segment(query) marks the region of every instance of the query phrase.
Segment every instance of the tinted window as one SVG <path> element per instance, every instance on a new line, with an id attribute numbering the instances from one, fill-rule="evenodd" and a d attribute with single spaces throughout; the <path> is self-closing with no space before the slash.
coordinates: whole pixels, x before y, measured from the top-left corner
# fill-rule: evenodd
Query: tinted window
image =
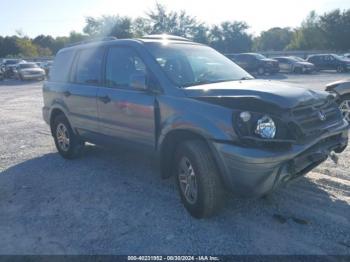
<path id="1" fill-rule="evenodd" d="M 109 51 L 107 56 L 106 67 L 106 83 L 108 87 L 121 88 L 130 88 L 131 76 L 137 74 L 146 74 L 146 69 L 145 65 L 133 49 L 129 48 L 119 47 L 112 47 Z"/>
<path id="2" fill-rule="evenodd" d="M 195 44 L 183 44 L 177 43 L 164 45 L 160 43 L 146 43 L 146 46 L 171 81 L 178 86 L 182 87 L 228 81 L 239 80 L 243 78 L 252 78 L 249 74 L 226 57 L 209 47 Z"/>
<path id="3" fill-rule="evenodd" d="M 87 84 L 101 84 L 102 80 L 101 75 L 103 55 L 104 55 L 104 50 L 101 48 L 97 49 L 87 49 L 79 51 L 78 61 L 76 66 L 75 81 L 76 83 Z"/>
<path id="4" fill-rule="evenodd" d="M 50 71 L 50 79 L 51 81 L 64 82 L 68 80 L 68 76 L 71 68 L 71 64 L 73 60 L 74 56 L 74 51 L 66 51 L 62 52 L 59 52 L 56 57 L 54 61 L 53 65 Z"/>

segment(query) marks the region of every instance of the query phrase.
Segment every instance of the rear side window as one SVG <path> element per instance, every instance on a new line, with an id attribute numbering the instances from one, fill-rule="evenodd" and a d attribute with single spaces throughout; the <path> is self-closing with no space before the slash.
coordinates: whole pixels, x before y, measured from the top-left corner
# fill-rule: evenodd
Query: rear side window
<path id="1" fill-rule="evenodd" d="M 109 51 L 107 56 L 106 65 L 106 86 L 114 88 L 130 88 L 131 77 L 136 74 L 147 74 L 145 65 L 137 54 L 133 49 L 125 47 L 112 47 Z"/>
<path id="2" fill-rule="evenodd" d="M 74 52 L 72 49 L 71 51 L 67 51 L 61 52 L 58 53 L 55 59 L 52 67 L 50 71 L 50 81 L 59 82 L 65 82 L 68 80 L 69 74 L 73 60 L 74 56 Z"/>
<path id="3" fill-rule="evenodd" d="M 75 77 L 74 82 L 82 84 L 87 84 L 98 85 L 102 83 L 102 66 L 104 51 L 105 50 L 101 48 L 95 49 L 85 49 L 80 51 L 78 55 L 78 60 L 76 64 Z"/>

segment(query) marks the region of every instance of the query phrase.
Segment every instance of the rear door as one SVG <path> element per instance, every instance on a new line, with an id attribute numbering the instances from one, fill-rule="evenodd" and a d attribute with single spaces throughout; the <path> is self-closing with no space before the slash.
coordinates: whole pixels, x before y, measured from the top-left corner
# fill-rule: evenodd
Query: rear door
<path id="1" fill-rule="evenodd" d="M 67 85 L 67 89 L 63 91 L 64 99 L 70 113 L 70 118 L 72 125 L 80 131 L 81 135 L 88 135 L 88 132 L 98 132 L 98 122 L 97 105 L 96 101 L 98 88 L 102 83 L 102 64 L 104 53 L 104 49 L 99 47 L 100 48 L 91 48 L 79 50 L 76 55 L 75 61 L 73 65 L 73 72 L 71 76 L 69 85 Z"/>
<path id="2" fill-rule="evenodd" d="M 113 46 L 109 48 L 106 56 L 105 75 L 105 86 L 98 89 L 97 99 L 100 128 L 100 132 L 105 135 L 120 139 L 138 143 L 149 146 L 154 146 L 155 142 L 155 113 L 154 109 L 155 99 L 154 94 L 147 91 L 136 90 L 131 88 L 131 78 L 133 74 L 148 74 L 148 70 L 140 57 L 133 48 L 123 46 Z"/>

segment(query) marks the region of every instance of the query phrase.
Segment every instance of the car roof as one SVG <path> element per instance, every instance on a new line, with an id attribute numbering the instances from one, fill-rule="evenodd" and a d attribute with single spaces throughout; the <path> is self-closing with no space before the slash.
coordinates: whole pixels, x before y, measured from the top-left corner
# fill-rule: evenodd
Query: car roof
<path id="1" fill-rule="evenodd" d="M 71 50 L 84 48 L 89 47 L 97 47 L 110 46 L 117 43 L 119 44 L 122 43 L 132 46 L 138 45 L 144 43 L 152 42 L 159 43 L 164 43 L 165 40 L 168 43 L 180 43 L 195 44 L 200 45 L 202 44 L 193 42 L 188 39 L 182 37 L 162 34 L 163 35 L 150 35 L 139 38 L 127 39 L 118 39 L 114 37 L 110 37 L 85 41 L 80 42 L 71 44 L 64 48 L 59 51 L 60 52 Z"/>

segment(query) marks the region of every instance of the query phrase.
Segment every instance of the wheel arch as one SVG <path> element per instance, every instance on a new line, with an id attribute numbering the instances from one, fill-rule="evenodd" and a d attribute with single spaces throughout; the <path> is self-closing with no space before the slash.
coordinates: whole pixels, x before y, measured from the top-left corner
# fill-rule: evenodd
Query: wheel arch
<path id="1" fill-rule="evenodd" d="M 192 140 L 200 140 L 204 142 L 207 146 L 211 153 L 214 161 L 219 171 L 219 176 L 222 180 L 222 172 L 224 172 L 222 164 L 220 162 L 219 156 L 211 142 L 209 138 L 199 132 L 192 130 L 181 129 L 177 129 L 171 131 L 166 134 L 159 147 L 158 153 L 159 155 L 159 161 L 161 176 L 163 178 L 168 178 L 172 176 L 174 168 L 173 163 L 174 156 L 176 151 L 176 147 L 181 143 L 185 141 Z"/>

